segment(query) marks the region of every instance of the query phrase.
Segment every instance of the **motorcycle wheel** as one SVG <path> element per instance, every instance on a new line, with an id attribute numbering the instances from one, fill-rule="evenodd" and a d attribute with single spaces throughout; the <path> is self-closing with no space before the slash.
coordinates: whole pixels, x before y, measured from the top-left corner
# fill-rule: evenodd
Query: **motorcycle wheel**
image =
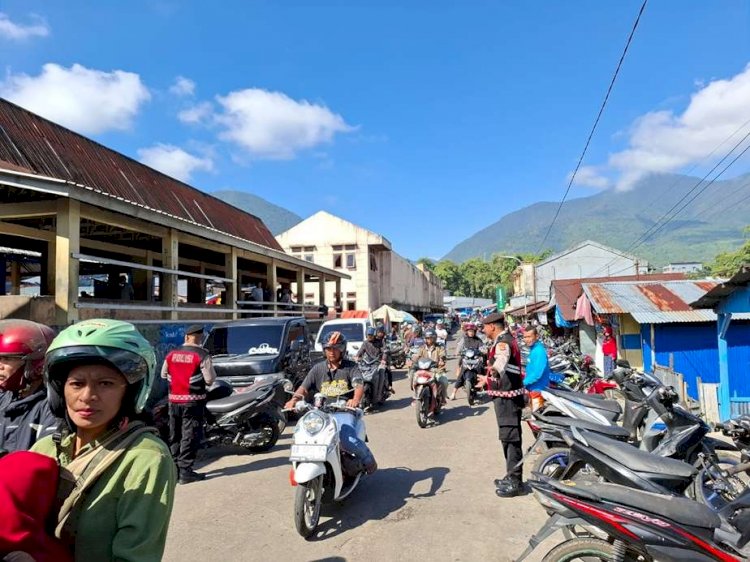
<path id="1" fill-rule="evenodd" d="M 532 472 L 544 475 L 554 479 L 559 479 L 568 465 L 570 449 L 565 447 L 553 447 L 542 453 L 536 461 Z"/>
<path id="2" fill-rule="evenodd" d="M 281 433 L 278 422 L 270 417 L 266 417 L 260 421 L 258 429 L 264 432 L 267 436 L 266 440 L 257 445 L 247 447 L 248 450 L 254 453 L 266 452 L 273 448 L 277 442 Z"/>
<path id="3" fill-rule="evenodd" d="M 431 399 L 429 389 L 422 389 L 422 392 L 418 393 L 418 398 L 415 404 L 417 422 L 420 428 L 426 428 L 428 421 L 428 416 L 430 401 Z"/>
<path id="4" fill-rule="evenodd" d="M 314 532 L 317 526 L 319 520 L 323 491 L 323 475 L 320 475 L 311 481 L 303 484 L 298 484 L 296 489 L 294 514 L 295 520 L 295 525 L 298 532 L 303 538 L 308 539 Z"/>
<path id="5" fill-rule="evenodd" d="M 398 359 L 394 364 L 395 368 L 397 369 L 401 369 L 404 367 L 405 363 L 405 359 Z"/>
<path id="6" fill-rule="evenodd" d="M 614 545 L 607 541 L 602 539 L 590 538 L 574 539 L 566 541 L 558 545 L 548 552 L 546 556 L 543 558 L 543 562 L 570 562 L 574 560 L 597 560 L 608 561 L 614 559 L 615 549 Z M 624 561 L 629 562 L 637 560 L 637 557 L 630 553 L 625 553 Z"/>
<path id="7" fill-rule="evenodd" d="M 474 392 L 473 386 L 471 381 L 468 377 L 464 384 L 464 387 L 467 394 L 468 404 L 472 407 L 475 401 L 473 392 Z"/>
<path id="8" fill-rule="evenodd" d="M 726 451 L 715 451 L 716 460 L 714 465 L 700 470 L 693 483 L 692 488 L 689 493 L 694 499 L 714 510 L 719 510 L 742 494 L 748 485 L 748 475 L 741 473 L 726 477 L 719 475 L 715 477 L 713 472 L 722 469 L 727 469 L 737 465 L 741 462 L 739 456 Z M 720 480 L 723 485 L 719 490 L 714 489 L 713 480 Z"/>

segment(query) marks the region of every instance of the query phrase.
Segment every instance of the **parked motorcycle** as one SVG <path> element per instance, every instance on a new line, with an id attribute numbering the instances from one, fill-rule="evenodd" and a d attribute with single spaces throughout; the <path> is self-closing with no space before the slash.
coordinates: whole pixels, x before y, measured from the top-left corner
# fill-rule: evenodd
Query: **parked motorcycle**
<path id="1" fill-rule="evenodd" d="M 317 393 L 312 404 L 297 402 L 296 411 L 303 415 L 295 428 L 290 456 L 292 467 L 290 478 L 291 484 L 296 487 L 294 513 L 295 527 L 300 535 L 308 539 L 318 526 L 321 504 L 333 501 L 342 501 L 352 493 L 367 470 L 363 460 L 364 455 L 370 454 L 364 443 L 367 438 L 362 409 L 348 407 L 342 396 L 330 397 Z M 347 442 L 349 451 L 353 445 L 364 449 L 359 455 L 344 450 L 341 441 Z"/>
<path id="2" fill-rule="evenodd" d="M 361 403 L 362 410 L 369 411 L 373 406 L 382 404 L 388 395 L 385 368 L 381 366 L 380 358 L 371 358 L 365 354 L 358 362 L 358 369 L 363 380 L 364 392 Z"/>
<path id="3" fill-rule="evenodd" d="M 477 391 L 476 387 L 478 375 L 483 373 L 484 369 L 484 358 L 480 352 L 476 349 L 467 349 L 462 352 L 461 361 L 461 378 L 463 382 L 469 405 L 473 405 L 477 396 Z"/>
<path id="4" fill-rule="evenodd" d="M 563 530 L 566 540 L 550 550 L 544 558 L 545 562 L 565 562 L 576 559 L 598 560 L 682 562 L 686 560 L 737 562 L 750 558 L 750 516 L 750 491 L 731 507 L 733 524 L 707 507 L 688 499 L 645 492 L 618 485 L 589 482 L 562 482 L 543 477 L 531 483 L 537 499 L 551 516 L 540 530 L 530 539 L 529 546 L 516 561 L 520 562 L 528 557 L 539 544 L 558 530 Z"/>
<path id="5" fill-rule="evenodd" d="M 425 428 L 431 418 L 433 419 L 440 414 L 444 398 L 443 386 L 437 380 L 437 364 L 431 359 L 427 358 L 423 358 L 418 360 L 413 382 L 414 389 L 416 397 L 415 401 L 417 422 L 420 428 Z"/>

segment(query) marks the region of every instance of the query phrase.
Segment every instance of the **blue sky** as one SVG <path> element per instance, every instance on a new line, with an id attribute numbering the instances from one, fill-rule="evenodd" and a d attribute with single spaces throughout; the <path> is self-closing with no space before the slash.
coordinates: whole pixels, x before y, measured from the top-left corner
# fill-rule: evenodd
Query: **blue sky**
<path id="1" fill-rule="evenodd" d="M 511 211 L 540 200 L 559 200 L 579 155 L 641 1 L 510 2 L 374 1 L 219 2 L 135 1 L 123 3 L 57 2 L 5 0 L 0 2 L 0 48 L 5 66 L 0 93 L 130 156 L 168 168 L 205 192 L 227 188 L 250 191 L 305 217 L 322 208 L 386 235 L 399 253 L 411 258 L 444 255 L 452 246 Z M 601 188 L 625 188 L 650 171 L 681 171 L 695 163 L 750 116 L 750 4 L 742 1 L 650 1 L 584 165 L 580 184 L 570 195 L 586 196 Z"/>

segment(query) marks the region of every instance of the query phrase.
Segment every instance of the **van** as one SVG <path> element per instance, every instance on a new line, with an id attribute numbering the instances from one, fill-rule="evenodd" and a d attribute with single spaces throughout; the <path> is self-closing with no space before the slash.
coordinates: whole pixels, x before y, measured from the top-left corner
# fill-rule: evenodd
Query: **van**
<path id="1" fill-rule="evenodd" d="M 347 353 L 350 358 L 354 357 L 363 344 L 366 338 L 366 329 L 372 326 L 370 319 L 360 318 L 351 318 L 347 319 L 337 319 L 324 322 L 319 329 L 315 342 L 315 351 L 323 353 L 322 344 L 332 332 L 337 331 L 341 332 L 347 341 Z"/>

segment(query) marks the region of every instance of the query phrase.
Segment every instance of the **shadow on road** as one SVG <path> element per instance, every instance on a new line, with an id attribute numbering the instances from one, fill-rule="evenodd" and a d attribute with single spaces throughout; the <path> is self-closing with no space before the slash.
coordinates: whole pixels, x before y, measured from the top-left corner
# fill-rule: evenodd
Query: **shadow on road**
<path id="1" fill-rule="evenodd" d="M 289 463 L 288 457 L 284 456 L 282 457 L 269 457 L 261 458 L 245 464 L 206 471 L 206 480 L 210 480 L 219 477 L 230 476 L 263 470 L 268 468 L 272 468 L 284 465 Z"/>
<path id="2" fill-rule="evenodd" d="M 400 398 L 396 399 L 392 398 L 388 400 L 381 406 L 376 411 L 384 412 L 388 411 L 401 409 L 410 406 L 412 401 L 412 397 L 410 396 Z"/>
<path id="3" fill-rule="evenodd" d="M 321 516 L 331 518 L 320 523 L 316 534 L 313 540 L 323 540 L 333 537 L 360 526 L 371 520 L 389 519 L 395 522 L 411 518 L 414 510 L 407 506 L 407 499 L 417 500 L 434 496 L 439 492 L 450 469 L 446 467 L 435 467 L 422 470 L 414 470 L 403 467 L 381 469 L 363 481 L 360 488 L 349 498 L 340 504 L 328 504 L 323 506 Z M 424 493 L 414 494 L 412 490 L 415 484 L 429 480 L 429 490 Z"/>
<path id="4" fill-rule="evenodd" d="M 457 421 L 465 418 L 477 416 L 488 410 L 488 406 L 470 406 L 467 404 L 464 405 L 449 407 L 443 410 L 439 417 L 440 424 L 448 422 Z"/>

